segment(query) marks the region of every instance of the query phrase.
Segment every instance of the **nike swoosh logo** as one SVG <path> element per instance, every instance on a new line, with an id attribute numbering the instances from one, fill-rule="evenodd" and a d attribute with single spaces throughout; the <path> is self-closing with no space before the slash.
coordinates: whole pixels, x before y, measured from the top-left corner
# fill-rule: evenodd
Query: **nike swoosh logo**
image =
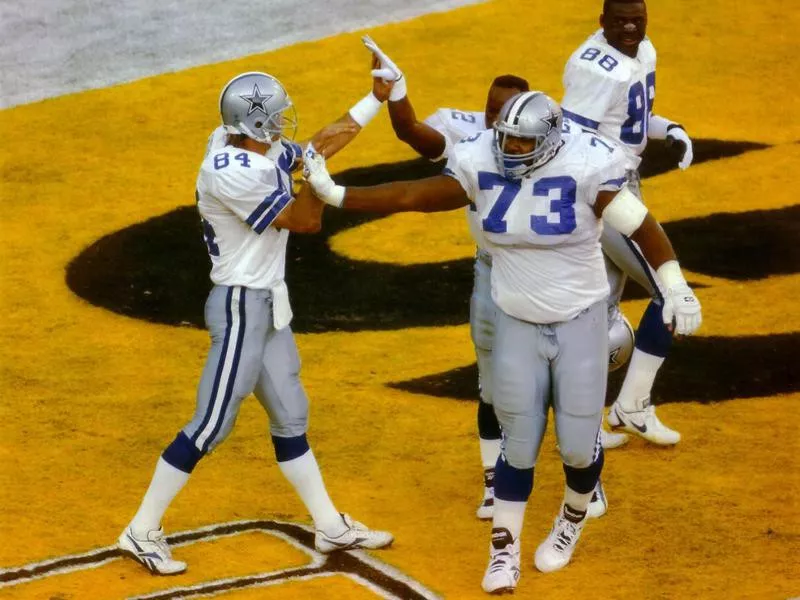
<path id="1" fill-rule="evenodd" d="M 639 431 L 641 433 L 647 433 L 647 428 L 646 424 L 641 425 L 641 426 L 631 420 L 630 419 L 629 424 Z M 615 409 L 616 415 L 618 419 L 621 423 L 626 422 L 620 414 L 618 409 Z"/>

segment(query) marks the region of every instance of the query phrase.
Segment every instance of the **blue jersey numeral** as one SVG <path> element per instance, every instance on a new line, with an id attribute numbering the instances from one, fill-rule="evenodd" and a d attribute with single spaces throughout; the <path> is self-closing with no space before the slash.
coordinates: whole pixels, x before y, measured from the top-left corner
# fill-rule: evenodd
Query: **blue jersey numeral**
<path id="1" fill-rule="evenodd" d="M 532 230 L 541 235 L 561 235 L 570 233 L 576 229 L 576 218 L 574 206 L 576 199 L 577 182 L 569 176 L 543 178 L 534 183 L 533 195 L 547 198 L 552 190 L 557 190 L 559 197 L 550 201 L 549 212 L 558 214 L 560 218 L 558 223 L 550 223 L 546 216 L 532 215 L 530 225 Z"/>
<path id="2" fill-rule="evenodd" d="M 603 146 L 607 149 L 609 153 L 613 153 L 613 147 L 608 144 L 596 136 L 592 136 L 590 141 L 590 145 L 595 147 L 599 145 Z"/>
<path id="3" fill-rule="evenodd" d="M 458 143 L 470 143 L 475 141 L 481 136 L 482 132 L 479 132 L 475 134 L 475 135 L 462 138 Z"/>
<path id="4" fill-rule="evenodd" d="M 598 62 L 601 67 L 608 72 L 611 72 L 619 63 L 616 59 L 606 53 Z M 590 62 L 595 60 L 599 56 L 601 55 L 601 49 L 590 47 L 585 50 L 580 56 L 579 58 Z"/>
<path id="5" fill-rule="evenodd" d="M 651 72 L 646 77 L 646 90 L 641 82 L 637 82 L 630 87 L 628 94 L 628 118 L 621 127 L 620 136 L 621 141 L 629 144 L 638 145 L 644 140 L 647 133 L 647 121 L 652 110 L 655 96 L 655 72 Z"/>
<path id="6" fill-rule="evenodd" d="M 219 246 L 215 242 L 216 234 L 211 224 L 202 217 L 201 221 L 203 233 L 203 237 L 207 247 L 210 256 L 219 256 L 220 254 Z"/>
<path id="7" fill-rule="evenodd" d="M 577 226 L 574 206 L 576 201 L 577 182 L 569 176 L 543 178 L 535 182 L 533 189 L 533 196 L 548 198 L 552 190 L 558 190 L 558 197 L 550 201 L 549 212 L 559 214 L 559 223 L 549 223 L 546 216 L 533 215 L 530 219 L 530 229 L 540 235 L 562 235 L 571 233 Z M 480 171 L 478 175 L 479 189 L 490 190 L 500 186 L 502 189 L 497 199 L 482 222 L 483 231 L 493 233 L 507 233 L 507 225 L 505 216 L 521 188 L 521 183 L 509 181 L 497 173 Z"/>
<path id="8" fill-rule="evenodd" d="M 224 152 L 214 155 L 214 167 L 216 171 L 227 167 L 230 163 L 229 152 Z M 246 152 L 242 152 L 234 156 L 234 159 L 238 160 L 243 167 L 250 168 L 250 160 Z"/>

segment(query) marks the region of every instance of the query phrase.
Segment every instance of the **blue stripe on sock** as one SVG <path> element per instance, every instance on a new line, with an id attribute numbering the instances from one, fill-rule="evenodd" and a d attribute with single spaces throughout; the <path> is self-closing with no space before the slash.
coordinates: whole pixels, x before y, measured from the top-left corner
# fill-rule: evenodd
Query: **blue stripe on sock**
<path id="1" fill-rule="evenodd" d="M 577 468 L 564 464 L 563 467 L 566 479 L 567 486 L 572 490 L 580 494 L 585 494 L 591 492 L 595 487 L 600 477 L 604 463 L 604 453 L 601 448 L 595 461 L 587 467 L 583 468 Z"/>
<path id="2" fill-rule="evenodd" d="M 534 472 L 534 468 L 526 469 L 518 469 L 510 465 L 506 462 L 505 457 L 501 455 L 496 462 L 494 483 L 495 487 L 495 497 L 506 501 L 527 502 L 533 488 Z"/>
<path id="3" fill-rule="evenodd" d="M 647 307 L 640 321 L 635 337 L 635 347 L 645 353 L 663 358 L 667 356 L 671 348 L 673 337 L 671 332 L 663 321 L 662 312 L 663 306 L 652 300 Z"/>
<path id="4" fill-rule="evenodd" d="M 293 437 L 284 437 L 272 436 L 272 439 L 277 461 L 280 462 L 285 462 L 301 456 L 307 452 L 310 448 L 305 433 L 304 435 Z"/>
<path id="5" fill-rule="evenodd" d="M 199 461 L 205 454 L 197 449 L 193 442 L 181 431 L 163 453 L 162 458 L 172 466 L 186 473 L 191 473 Z"/>

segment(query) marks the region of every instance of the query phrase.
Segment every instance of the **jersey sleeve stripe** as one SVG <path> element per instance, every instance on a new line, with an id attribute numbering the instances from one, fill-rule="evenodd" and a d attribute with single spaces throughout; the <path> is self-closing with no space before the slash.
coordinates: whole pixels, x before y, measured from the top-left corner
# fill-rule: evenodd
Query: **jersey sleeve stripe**
<path id="1" fill-rule="evenodd" d="M 276 199 L 264 216 L 253 228 L 259 234 L 263 233 L 266 229 L 278 216 L 293 198 L 288 194 L 284 193 Z"/>
<path id="2" fill-rule="evenodd" d="M 280 189 L 277 189 L 265 198 L 251 214 L 246 220 L 246 222 L 249 226 L 253 227 L 255 224 L 273 203 L 281 196 L 285 194 L 284 190 Z"/>
<path id="3" fill-rule="evenodd" d="M 599 128 L 600 124 L 599 122 L 589 119 L 581 115 L 572 112 L 562 108 L 563 116 L 568 119 L 580 125 L 596 130 Z"/>

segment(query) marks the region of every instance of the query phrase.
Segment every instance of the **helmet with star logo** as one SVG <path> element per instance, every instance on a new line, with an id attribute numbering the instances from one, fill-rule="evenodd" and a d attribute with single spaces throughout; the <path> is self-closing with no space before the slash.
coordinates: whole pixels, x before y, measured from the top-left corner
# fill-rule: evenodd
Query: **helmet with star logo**
<path id="1" fill-rule="evenodd" d="M 236 76 L 225 85 L 221 93 L 219 102 L 222 121 L 227 132 L 233 134 L 243 134 L 261 143 L 271 143 L 281 137 L 293 139 L 296 133 L 297 121 L 294 107 L 283 85 L 273 76 L 260 72 L 247 72 Z"/>
<path id="2" fill-rule="evenodd" d="M 544 93 L 537 91 L 529 91 L 514 95 L 505 102 L 494 125 L 494 143 L 495 158 L 499 169 L 507 179 L 518 180 L 529 175 L 532 171 L 548 162 L 555 154 L 560 145 L 563 120 L 562 112 L 558 104 Z M 509 139 L 534 141 L 528 144 L 525 151 L 521 153 Z"/>

